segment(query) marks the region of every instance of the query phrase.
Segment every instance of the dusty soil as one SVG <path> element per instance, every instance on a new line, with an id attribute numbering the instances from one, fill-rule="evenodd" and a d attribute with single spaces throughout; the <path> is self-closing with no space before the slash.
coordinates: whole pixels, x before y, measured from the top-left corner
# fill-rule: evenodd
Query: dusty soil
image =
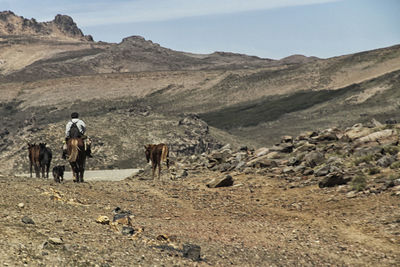
<path id="1" fill-rule="evenodd" d="M 0 176 L 0 205 L 2 212 L 0 216 L 0 263 L 4 266 L 203 266 L 227 265 L 254 266 L 396 266 L 400 261 L 400 198 L 389 191 L 380 194 L 348 198 L 339 188 L 321 189 L 316 186 L 292 188 L 285 181 L 272 177 L 255 174 L 232 174 L 235 186 L 222 188 L 207 188 L 205 184 L 212 178 L 223 174 L 215 172 L 191 171 L 186 179 L 174 181 L 166 180 L 162 182 L 139 176 L 118 182 L 90 182 L 76 184 L 69 180 L 59 184 L 43 179 Z M 132 215 L 131 225 L 136 232 L 132 235 L 122 235 L 123 225 L 100 224 L 95 221 L 101 215 L 108 216 L 112 220 L 115 207 L 131 211 Z M 184 243 L 201 246 L 201 259 L 197 261 L 184 257 L 182 251 Z M 29 224 L 27 218 L 21 220 L 26 216 L 33 220 L 34 224 Z"/>

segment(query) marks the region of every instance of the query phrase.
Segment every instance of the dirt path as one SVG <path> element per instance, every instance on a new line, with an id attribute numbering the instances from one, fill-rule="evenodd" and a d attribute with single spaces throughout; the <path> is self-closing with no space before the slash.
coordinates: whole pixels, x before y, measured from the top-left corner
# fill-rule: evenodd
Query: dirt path
<path id="1" fill-rule="evenodd" d="M 38 266 L 43 265 L 74 266 L 78 265 L 99 266 L 165 265 L 258 266 L 396 266 L 400 259 L 400 234 L 398 230 L 400 219 L 400 199 L 388 192 L 363 197 L 349 198 L 333 189 L 322 189 L 312 186 L 301 188 L 288 188 L 287 183 L 281 180 L 257 175 L 236 175 L 234 187 L 210 189 L 205 186 L 207 181 L 222 174 L 210 172 L 190 174 L 188 179 L 173 181 L 163 181 L 133 178 L 114 182 L 106 181 L 90 181 L 78 185 L 68 180 L 63 185 L 40 179 L 0 177 L 0 207 L 6 211 L 0 218 L 0 234 L 4 237 L 0 242 L 0 264 L 11 266 L 19 265 Z M 117 229 L 94 222 L 101 215 L 112 218 L 115 207 L 130 211 L 136 234 L 132 236 L 121 234 L 122 226 Z M 182 246 L 189 243 L 200 246 L 202 261 L 194 262 L 182 256 Z M 62 245 L 44 245 L 52 237 L 62 238 Z M 27 215 L 34 221 L 34 225 L 24 224 L 20 219 Z M 21 202 L 25 203 L 23 209 L 17 206 Z"/>
<path id="2" fill-rule="evenodd" d="M 87 170 L 84 175 L 85 181 L 120 181 L 126 178 L 136 174 L 141 170 L 139 169 L 114 169 L 112 170 Z M 64 173 L 64 179 L 67 180 L 73 180 L 72 173 L 73 172 L 68 171 Z M 22 177 L 28 177 L 31 175 L 27 173 L 17 175 L 17 176 Z M 49 178 L 52 179 L 52 175 L 53 174 L 49 173 Z"/>

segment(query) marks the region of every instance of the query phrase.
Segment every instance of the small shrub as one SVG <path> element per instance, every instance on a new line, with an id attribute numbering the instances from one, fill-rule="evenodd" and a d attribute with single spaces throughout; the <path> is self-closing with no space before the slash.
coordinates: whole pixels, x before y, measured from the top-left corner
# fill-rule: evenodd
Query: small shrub
<path id="1" fill-rule="evenodd" d="M 376 167 L 372 167 L 368 169 L 368 174 L 370 175 L 374 175 L 380 173 L 380 168 Z"/>
<path id="2" fill-rule="evenodd" d="M 374 160 L 374 155 L 370 154 L 365 156 L 359 157 L 357 158 L 353 161 L 356 166 L 360 165 L 362 163 L 368 163 Z"/>
<path id="3" fill-rule="evenodd" d="M 393 181 L 399 179 L 400 177 L 400 176 L 396 174 L 393 174 L 391 175 L 387 178 L 390 178 L 388 179 Z"/>
<path id="4" fill-rule="evenodd" d="M 383 149 L 386 154 L 395 155 L 400 151 L 400 148 L 397 146 L 387 146 L 383 147 Z"/>
<path id="5" fill-rule="evenodd" d="M 392 163 L 390 166 L 391 169 L 399 169 L 400 167 L 400 161 L 395 161 L 397 162 Z"/>
<path id="6" fill-rule="evenodd" d="M 394 129 L 395 125 L 393 124 L 386 124 L 384 127 L 384 129 Z"/>
<path id="7" fill-rule="evenodd" d="M 357 191 L 361 191 L 365 189 L 366 188 L 367 182 L 366 176 L 362 175 L 357 175 L 357 176 L 353 178 L 351 182 L 352 188 L 353 190 Z"/>

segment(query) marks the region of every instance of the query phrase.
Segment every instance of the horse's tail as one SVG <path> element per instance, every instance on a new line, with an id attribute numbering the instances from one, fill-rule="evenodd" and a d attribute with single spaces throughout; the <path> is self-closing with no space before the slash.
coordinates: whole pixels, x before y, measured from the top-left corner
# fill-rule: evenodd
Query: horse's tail
<path id="1" fill-rule="evenodd" d="M 71 153 L 68 159 L 69 162 L 75 162 L 77 158 L 78 154 L 78 149 L 79 151 L 78 144 L 78 140 L 76 139 L 72 139 L 70 143 L 71 147 Z"/>
<path id="2" fill-rule="evenodd" d="M 169 153 L 168 147 L 167 145 L 163 145 L 162 147 L 161 160 L 166 162 L 167 166 L 168 169 L 169 167 L 169 161 L 168 157 Z"/>

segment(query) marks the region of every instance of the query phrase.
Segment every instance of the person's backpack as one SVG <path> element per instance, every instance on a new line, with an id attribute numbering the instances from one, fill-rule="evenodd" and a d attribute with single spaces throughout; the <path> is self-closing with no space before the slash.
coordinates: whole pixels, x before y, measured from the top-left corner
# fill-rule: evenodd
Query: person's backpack
<path id="1" fill-rule="evenodd" d="M 82 134 L 81 133 L 78 127 L 76 122 L 72 122 L 72 124 L 70 128 L 69 134 L 71 138 L 77 138 L 81 137 Z"/>

